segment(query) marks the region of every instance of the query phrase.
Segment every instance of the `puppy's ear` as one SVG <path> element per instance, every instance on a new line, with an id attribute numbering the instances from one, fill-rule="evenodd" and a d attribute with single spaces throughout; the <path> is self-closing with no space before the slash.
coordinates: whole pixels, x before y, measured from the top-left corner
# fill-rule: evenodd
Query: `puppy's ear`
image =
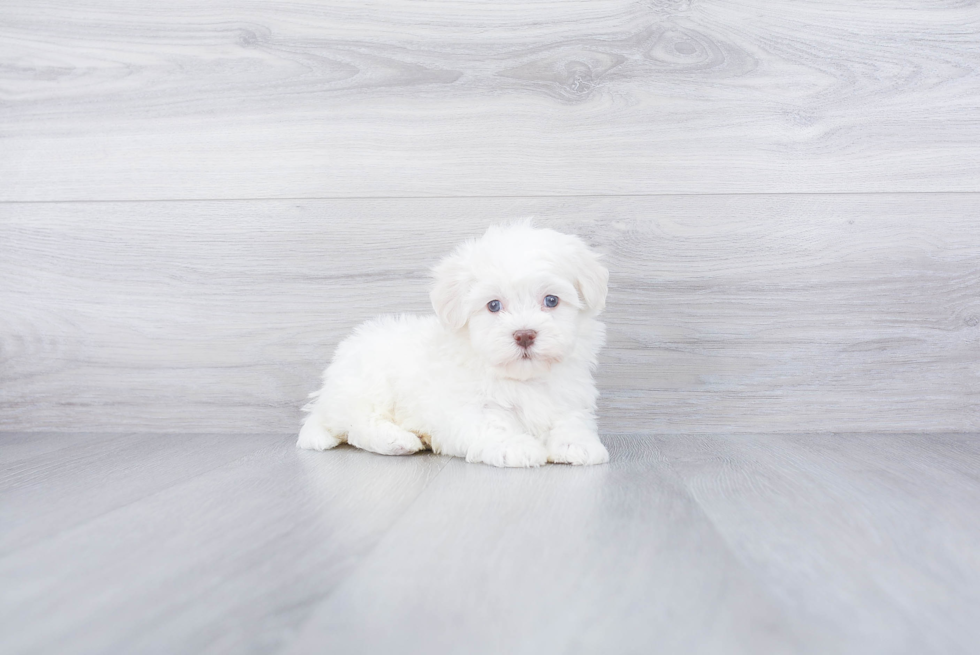
<path id="1" fill-rule="evenodd" d="M 465 326 L 468 319 L 468 314 L 466 306 L 466 299 L 472 283 L 472 274 L 466 263 L 467 261 L 460 249 L 443 260 L 433 268 L 434 285 L 430 293 L 430 299 L 436 314 L 445 325 L 453 330 L 458 330 Z"/>
<path id="2" fill-rule="evenodd" d="M 574 259 L 576 265 L 573 277 L 575 285 L 587 308 L 589 314 L 594 316 L 598 314 L 604 309 L 606 301 L 609 275 L 608 271 L 602 264 L 599 255 L 588 248 L 581 240 L 576 238 Z"/>

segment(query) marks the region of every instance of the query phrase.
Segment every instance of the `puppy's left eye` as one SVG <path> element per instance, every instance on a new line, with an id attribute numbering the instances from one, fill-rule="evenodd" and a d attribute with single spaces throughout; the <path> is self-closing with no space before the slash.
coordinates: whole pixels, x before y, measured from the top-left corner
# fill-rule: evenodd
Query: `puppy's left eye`
<path id="1" fill-rule="evenodd" d="M 547 295 L 544 300 L 544 303 L 546 307 L 552 308 L 556 307 L 559 303 L 559 297 L 552 295 Z"/>

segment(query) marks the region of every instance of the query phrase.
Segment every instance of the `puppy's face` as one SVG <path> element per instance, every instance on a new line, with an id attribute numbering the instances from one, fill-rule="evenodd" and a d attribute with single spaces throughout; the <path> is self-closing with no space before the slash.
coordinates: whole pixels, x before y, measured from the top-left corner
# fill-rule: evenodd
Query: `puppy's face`
<path id="1" fill-rule="evenodd" d="M 576 237 L 520 223 L 512 226 L 491 228 L 481 239 L 465 243 L 434 269 L 435 285 L 431 294 L 432 303 L 442 322 L 453 331 L 467 331 L 469 340 L 486 365 L 503 377 L 526 380 L 543 374 L 574 351 L 582 322 L 601 312 L 605 302 L 608 273 L 582 241 Z"/>

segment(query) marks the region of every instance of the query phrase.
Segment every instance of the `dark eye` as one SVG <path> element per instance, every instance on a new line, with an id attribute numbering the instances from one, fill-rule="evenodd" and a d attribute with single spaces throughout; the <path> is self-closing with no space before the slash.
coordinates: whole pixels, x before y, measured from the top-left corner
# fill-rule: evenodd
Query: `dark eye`
<path id="1" fill-rule="evenodd" d="M 501 304 L 499 300 L 491 300 L 487 305 L 488 310 L 493 313 L 499 312 L 501 308 Z"/>
<path id="2" fill-rule="evenodd" d="M 553 308 L 557 306 L 559 302 L 559 297 L 552 295 L 547 295 L 544 300 L 545 307 Z"/>

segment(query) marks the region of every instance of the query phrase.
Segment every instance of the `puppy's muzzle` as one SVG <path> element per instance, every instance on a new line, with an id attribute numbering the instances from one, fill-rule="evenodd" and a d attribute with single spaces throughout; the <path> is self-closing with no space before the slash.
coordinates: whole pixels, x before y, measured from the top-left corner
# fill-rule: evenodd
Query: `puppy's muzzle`
<path id="1" fill-rule="evenodd" d="M 531 330 L 517 330 L 513 335 L 516 343 L 522 348 L 526 350 L 533 344 L 538 332 Z"/>

